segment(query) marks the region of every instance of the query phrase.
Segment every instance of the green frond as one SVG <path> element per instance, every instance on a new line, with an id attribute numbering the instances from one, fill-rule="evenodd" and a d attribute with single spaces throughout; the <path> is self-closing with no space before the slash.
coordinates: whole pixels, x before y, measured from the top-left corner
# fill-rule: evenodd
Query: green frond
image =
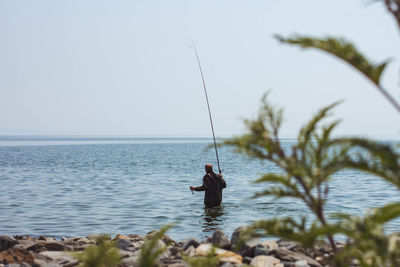
<path id="1" fill-rule="evenodd" d="M 346 162 L 347 167 L 360 170 L 377 176 L 382 178 L 398 187 L 400 190 L 400 155 L 396 152 L 395 148 L 390 145 L 360 138 L 348 138 L 342 140 L 348 143 L 348 145 L 352 147 L 353 155 L 358 151 L 362 151 L 362 153 L 356 153 L 357 157 L 353 157 Z"/>
<path id="2" fill-rule="evenodd" d="M 375 208 L 373 215 L 373 220 L 377 223 L 383 224 L 392 220 L 396 218 L 400 217 L 400 202 L 395 202 L 397 203 L 391 203 L 379 208 Z"/>
<path id="3" fill-rule="evenodd" d="M 302 195 L 297 191 L 294 191 L 290 189 L 285 189 L 281 187 L 274 186 L 270 186 L 268 189 L 264 190 L 253 195 L 252 198 L 257 198 L 265 196 L 272 196 L 278 199 L 281 198 L 289 197 L 302 199 Z"/>
<path id="4" fill-rule="evenodd" d="M 330 179 L 338 172 L 350 169 L 354 169 L 373 174 L 380 178 L 388 181 L 400 188 L 400 156 L 396 149 L 390 145 L 359 138 L 332 138 L 332 133 L 340 122 L 339 120 L 324 124 L 325 119 L 338 102 L 319 110 L 300 131 L 297 142 L 293 147 L 289 157 L 287 150 L 283 151 L 277 133 L 282 121 L 280 113 L 263 99 L 259 116 L 254 120 L 246 120 L 248 134 L 226 141 L 225 145 L 233 145 L 237 150 L 253 157 L 271 162 L 277 165 L 282 173 L 266 173 L 254 183 L 267 185 L 262 191 L 255 194 L 253 198 L 271 196 L 276 199 L 285 198 L 295 198 L 302 201 L 318 221 L 306 225 L 304 217 L 299 221 L 290 218 L 261 221 L 253 224 L 248 233 L 249 237 L 259 235 L 280 237 L 300 242 L 306 247 L 311 246 L 317 240 L 323 238 L 328 239 L 331 246 L 336 252 L 335 235 L 340 234 L 349 239 L 346 249 L 337 254 L 335 260 L 338 266 L 348 266 L 351 259 L 358 259 L 361 266 L 400 266 L 391 264 L 400 260 L 400 255 L 390 251 L 400 251 L 400 237 L 385 236 L 383 224 L 399 217 L 400 213 L 400 203 L 394 203 L 375 210 L 365 217 L 357 217 L 350 215 L 337 215 L 335 222 L 327 221 L 324 209 L 328 196 Z"/>
<path id="5" fill-rule="evenodd" d="M 326 107 L 320 109 L 313 117 L 305 126 L 301 128 L 298 138 L 298 146 L 300 150 L 305 151 L 306 146 L 307 146 L 312 139 L 312 137 L 316 130 L 318 126 L 318 123 L 329 115 L 329 111 L 342 102 L 338 101 Z M 336 126 L 334 125 L 331 127 L 333 128 Z"/>
<path id="6" fill-rule="evenodd" d="M 360 262 L 360 266 L 376 267 L 387 266 L 400 266 L 400 236 L 397 234 L 386 235 L 382 224 L 398 217 L 400 213 L 400 203 L 393 203 L 381 208 L 372 210 L 372 211 L 363 217 L 358 217 L 342 214 L 336 216 L 341 220 L 336 226 L 340 233 L 346 235 L 348 239 L 348 243 L 345 250 L 340 251 L 335 257 L 337 265 L 350 262 L 351 259 L 356 259 Z"/>
<path id="7" fill-rule="evenodd" d="M 119 252 L 114 243 L 110 242 L 110 237 L 107 235 L 101 235 L 96 237 L 95 242 L 96 244 L 88 246 L 84 251 L 71 254 L 82 263 L 78 266 L 83 267 L 114 267 L 119 265 L 121 258 Z"/>
<path id="8" fill-rule="evenodd" d="M 280 128 L 283 120 L 283 110 L 273 107 L 267 100 L 267 94 L 264 95 L 261 101 L 261 106 L 257 118 L 253 120 L 244 120 L 245 124 L 248 131 L 245 135 L 224 141 L 223 145 L 233 146 L 236 148 L 236 152 L 244 153 L 252 157 L 266 159 L 270 158 L 273 155 L 277 155 L 284 152 L 280 146 L 278 137 Z"/>
<path id="9" fill-rule="evenodd" d="M 326 52 L 339 58 L 343 60 L 355 68 L 363 74 L 376 85 L 380 87 L 380 80 L 382 73 L 387 65 L 388 61 L 378 64 L 371 63 L 350 41 L 342 38 L 336 38 L 330 37 L 319 39 L 321 38 L 315 38 L 298 35 L 289 38 L 285 38 L 281 36 L 277 35 L 276 37 L 279 42 L 288 44 L 297 45 L 303 48 L 314 48 Z"/>
<path id="10" fill-rule="evenodd" d="M 157 266 L 157 263 L 159 259 L 159 256 L 164 253 L 167 249 L 168 244 L 164 244 L 161 240 L 164 236 L 167 231 L 174 226 L 173 224 L 169 224 L 169 225 L 164 226 L 158 231 L 152 234 L 144 243 L 141 247 L 141 250 L 139 258 L 139 266 L 142 267 L 148 267 Z"/>
<path id="11" fill-rule="evenodd" d="M 334 129 L 341 123 L 341 120 L 336 120 L 327 126 L 322 128 L 322 133 L 321 140 L 325 141 L 326 142 L 330 141 L 331 134 Z"/>
<path id="12" fill-rule="evenodd" d="M 253 182 L 256 183 L 265 183 L 265 182 L 281 184 L 281 185 L 291 187 L 292 185 L 291 181 L 290 181 L 289 177 L 275 174 L 271 173 L 270 173 L 263 175 L 263 176 L 255 181 Z"/>

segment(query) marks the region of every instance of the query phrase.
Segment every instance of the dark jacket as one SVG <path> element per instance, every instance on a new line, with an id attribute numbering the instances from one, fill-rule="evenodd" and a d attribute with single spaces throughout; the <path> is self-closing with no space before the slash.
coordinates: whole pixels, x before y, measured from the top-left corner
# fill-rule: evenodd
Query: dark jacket
<path id="1" fill-rule="evenodd" d="M 195 191 L 205 191 L 204 202 L 205 206 L 209 208 L 215 207 L 220 205 L 222 201 L 222 192 L 223 188 L 226 188 L 226 183 L 224 179 L 223 179 L 221 175 L 218 175 L 213 172 L 211 172 L 206 174 L 203 178 L 203 185 L 198 187 L 194 188 Z"/>

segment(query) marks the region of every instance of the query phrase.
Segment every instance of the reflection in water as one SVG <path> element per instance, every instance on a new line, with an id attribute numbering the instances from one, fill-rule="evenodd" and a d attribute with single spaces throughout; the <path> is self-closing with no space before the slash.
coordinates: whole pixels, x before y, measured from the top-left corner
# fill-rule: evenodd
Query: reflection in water
<path id="1" fill-rule="evenodd" d="M 225 212 L 224 208 L 226 207 L 222 205 L 222 206 L 212 208 L 208 208 L 204 207 L 204 213 L 201 215 L 204 216 L 204 220 L 202 223 L 202 231 L 205 232 L 212 232 L 222 227 L 224 222 L 227 218 L 227 212 Z"/>

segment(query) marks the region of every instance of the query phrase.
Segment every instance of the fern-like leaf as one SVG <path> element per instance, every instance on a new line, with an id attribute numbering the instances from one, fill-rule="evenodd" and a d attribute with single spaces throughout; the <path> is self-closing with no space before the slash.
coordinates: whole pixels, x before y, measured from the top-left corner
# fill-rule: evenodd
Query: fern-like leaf
<path id="1" fill-rule="evenodd" d="M 337 38 L 329 37 L 321 39 L 296 35 L 290 38 L 285 38 L 281 36 L 277 35 L 276 37 L 280 42 L 299 46 L 303 48 L 313 48 L 324 51 L 339 58 L 343 60 L 358 70 L 363 74 L 376 85 L 380 87 L 380 79 L 383 72 L 389 61 L 385 61 L 381 63 L 377 64 L 373 63 L 369 60 L 356 48 L 354 44 L 347 40 L 343 38 Z"/>

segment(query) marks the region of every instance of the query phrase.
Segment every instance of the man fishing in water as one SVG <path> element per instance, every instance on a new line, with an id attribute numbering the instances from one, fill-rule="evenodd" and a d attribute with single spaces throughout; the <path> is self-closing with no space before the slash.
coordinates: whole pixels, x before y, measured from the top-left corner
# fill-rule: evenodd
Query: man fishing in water
<path id="1" fill-rule="evenodd" d="M 189 186 L 191 191 L 205 191 L 204 199 L 204 203 L 207 208 L 213 208 L 221 205 L 222 199 L 222 190 L 226 187 L 226 183 L 221 174 L 217 174 L 213 172 L 213 168 L 212 164 L 205 164 L 205 171 L 206 173 L 203 178 L 203 185 L 198 187 Z"/>
<path id="2" fill-rule="evenodd" d="M 206 173 L 203 178 L 203 185 L 198 187 L 189 186 L 191 191 L 205 191 L 204 199 L 204 203 L 207 208 L 212 208 L 220 206 L 222 201 L 222 190 L 226 187 L 226 183 L 222 176 L 222 172 L 220 166 L 217 147 L 216 141 L 212 119 L 211 113 L 206 87 L 205 81 L 199 57 L 194 43 L 192 39 L 192 44 L 195 52 L 201 76 L 208 109 L 209 116 L 213 138 L 216 155 L 218 166 L 219 174 L 214 173 L 212 164 L 205 164 L 205 171 Z"/>

